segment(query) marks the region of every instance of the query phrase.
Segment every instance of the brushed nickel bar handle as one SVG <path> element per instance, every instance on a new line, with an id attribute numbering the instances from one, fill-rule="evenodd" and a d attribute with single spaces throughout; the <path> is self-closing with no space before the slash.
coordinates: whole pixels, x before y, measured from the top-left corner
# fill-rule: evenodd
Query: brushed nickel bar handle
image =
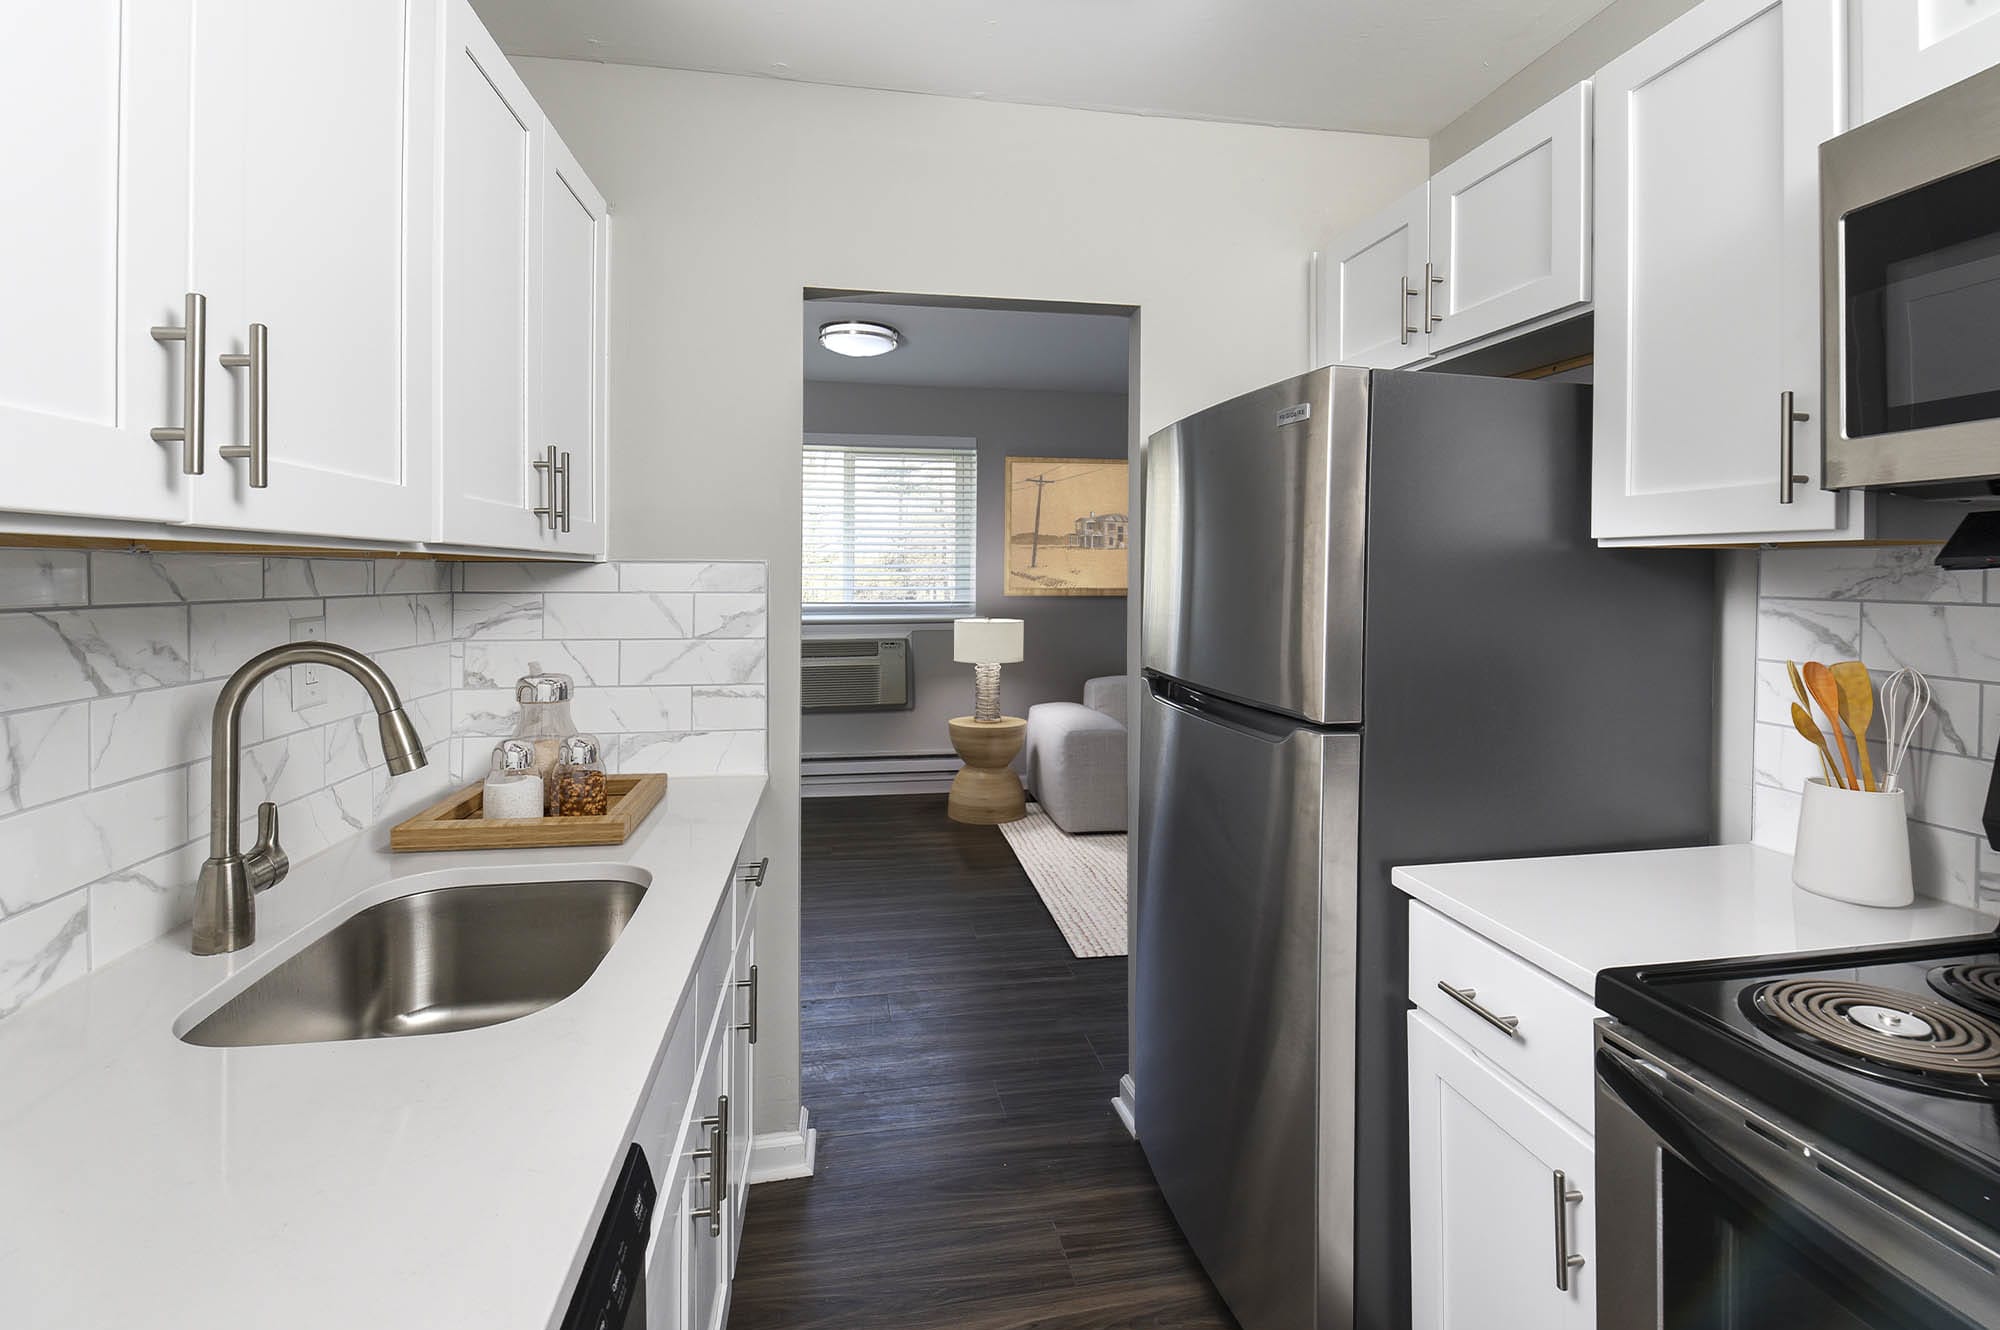
<path id="1" fill-rule="evenodd" d="M 1444 274 L 1433 272 L 1433 263 L 1427 262 L 1425 266 L 1426 281 L 1424 306 L 1425 322 L 1425 332 L 1444 320 L 1445 316 L 1434 312 L 1434 292 L 1436 288 L 1442 286 L 1446 280 Z"/>
<path id="2" fill-rule="evenodd" d="M 727 1197 L 728 1115 L 728 1097 L 718 1095 L 718 1112 L 716 1116 L 702 1118 L 701 1126 L 710 1132 L 710 1145 L 708 1149 L 690 1153 L 693 1159 L 708 1159 L 710 1167 L 707 1182 L 711 1192 L 708 1206 L 688 1211 L 690 1216 L 709 1219 L 711 1236 L 721 1236 L 723 1208 Z"/>
<path id="3" fill-rule="evenodd" d="M 767 856 L 752 865 L 738 865 L 739 879 L 752 885 L 761 886 L 765 879 L 771 859 Z"/>
<path id="4" fill-rule="evenodd" d="M 1476 1000 L 1476 990 L 1468 988 L 1460 989 L 1440 979 L 1437 985 L 1438 989 L 1446 994 L 1494 1028 L 1512 1038 L 1519 1038 L 1519 1017 L 1499 1015 Z"/>
<path id="5" fill-rule="evenodd" d="M 179 327 L 154 325 L 150 330 L 151 337 L 160 344 L 184 342 L 182 424 L 177 427 L 153 427 L 149 436 L 157 443 L 182 443 L 182 472 L 187 475 L 202 475 L 205 468 L 205 413 L 206 297 L 203 293 L 187 292 L 184 297 L 183 325 Z"/>
<path id="6" fill-rule="evenodd" d="M 757 965 L 753 964 L 749 967 L 748 979 L 736 982 L 736 988 L 748 990 L 749 999 L 748 1020 L 734 1028 L 748 1033 L 748 1044 L 755 1045 L 758 1040 L 759 969 Z"/>
<path id="7" fill-rule="evenodd" d="M 532 469 L 543 474 L 545 485 L 545 504 L 531 509 L 533 515 L 543 518 L 551 531 L 557 530 L 560 519 L 560 493 L 558 471 L 558 450 L 553 444 L 546 448 L 544 457 L 533 462 Z"/>
<path id="8" fill-rule="evenodd" d="M 1411 335 L 1423 332 L 1424 329 L 1407 324 L 1408 301 L 1423 294 L 1417 288 L 1409 284 L 1409 280 L 1406 276 L 1402 281 L 1402 297 L 1399 303 L 1398 321 L 1400 328 L 1400 345 L 1409 346 Z"/>
<path id="9" fill-rule="evenodd" d="M 247 460 L 249 464 L 248 487 L 255 489 L 269 488 L 269 429 L 268 328 L 263 323 L 251 323 L 249 327 L 249 354 L 224 354 L 217 359 L 226 368 L 247 368 L 249 375 L 248 445 L 225 445 L 218 449 L 218 455 L 229 460 Z"/>
<path id="10" fill-rule="evenodd" d="M 1779 502 L 1782 506 L 1794 503 L 1794 485 L 1810 482 L 1810 476 L 1794 473 L 1794 424 L 1810 421 L 1810 414 L 1795 411 L 1795 394 L 1791 389 L 1780 393 L 1781 403 L 1780 489 Z"/>
<path id="11" fill-rule="evenodd" d="M 1583 1192 L 1569 1187 L 1565 1172 L 1561 1170 L 1553 1170 L 1553 1179 L 1556 1264 L 1556 1286 L 1559 1291 L 1569 1292 L 1571 1283 L 1571 1272 L 1586 1264 L 1586 1258 L 1569 1250 L 1568 1206 L 1583 1201 Z"/>
<path id="12" fill-rule="evenodd" d="M 571 531 L 571 455 L 567 450 L 560 453 L 560 463 L 556 473 L 559 480 L 560 491 L 558 519 L 560 532 L 567 534 Z"/>

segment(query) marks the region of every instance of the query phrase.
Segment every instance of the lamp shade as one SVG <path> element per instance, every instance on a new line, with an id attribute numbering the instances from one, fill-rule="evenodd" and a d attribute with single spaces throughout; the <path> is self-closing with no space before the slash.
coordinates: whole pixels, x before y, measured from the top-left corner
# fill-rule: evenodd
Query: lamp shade
<path id="1" fill-rule="evenodd" d="M 969 618 L 954 620 L 954 660 L 959 663 L 998 664 L 1018 662 L 1023 659 L 1024 639 L 1024 625 L 1021 619 Z"/>

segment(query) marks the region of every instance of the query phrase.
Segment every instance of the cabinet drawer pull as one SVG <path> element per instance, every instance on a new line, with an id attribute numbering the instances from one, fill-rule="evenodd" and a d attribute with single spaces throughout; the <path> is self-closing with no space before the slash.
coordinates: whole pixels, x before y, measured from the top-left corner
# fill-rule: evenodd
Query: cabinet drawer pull
<path id="1" fill-rule="evenodd" d="M 738 866 L 739 880 L 752 885 L 761 886 L 765 879 L 771 859 L 767 855 L 754 864 Z"/>
<path id="2" fill-rule="evenodd" d="M 188 292 L 184 296 L 183 326 L 155 326 L 150 329 L 151 338 L 162 344 L 184 342 L 182 409 L 182 424 L 176 427 L 164 426 L 151 428 L 150 437 L 157 443 L 182 443 L 182 472 L 187 475 L 202 475 L 205 467 L 205 404 L 206 300 L 204 293 Z"/>
<path id="3" fill-rule="evenodd" d="M 758 1040 L 759 969 L 757 965 L 753 964 L 748 968 L 748 976 L 746 980 L 736 981 L 736 988 L 748 990 L 748 1018 L 746 1022 L 736 1025 L 735 1029 L 746 1032 L 748 1036 L 747 1042 L 754 1046 Z"/>
<path id="4" fill-rule="evenodd" d="M 1795 393 L 1791 390 L 1781 391 L 1781 426 L 1779 503 L 1785 505 L 1794 503 L 1794 485 L 1810 482 L 1810 476 L 1794 473 L 1795 435 L 1794 424 L 1810 421 L 1810 414 L 1795 410 Z"/>
<path id="5" fill-rule="evenodd" d="M 709 1163 L 709 1172 L 706 1181 L 709 1188 L 709 1202 L 708 1206 L 688 1211 L 691 1217 L 708 1218 L 711 1236 L 721 1236 L 724 1204 L 728 1195 L 728 1160 L 729 1148 L 728 1131 L 729 1103 L 727 1095 L 719 1095 L 716 1116 L 702 1118 L 701 1126 L 711 1132 L 709 1149 L 692 1152 L 690 1157 L 699 1160 L 706 1159 Z"/>
<path id="6" fill-rule="evenodd" d="M 1498 1015 L 1476 1000 L 1476 990 L 1469 988 L 1458 988 L 1440 979 L 1436 987 L 1494 1028 L 1512 1038 L 1519 1038 L 1519 1017 Z"/>
<path id="7" fill-rule="evenodd" d="M 1556 1266 L 1556 1289 L 1568 1293 L 1571 1283 L 1571 1272 L 1585 1265 L 1585 1256 L 1570 1253 L 1568 1207 L 1583 1200 L 1582 1192 L 1569 1187 L 1565 1172 L 1561 1170 L 1553 1170 L 1553 1181 Z"/>
<path id="8" fill-rule="evenodd" d="M 1402 298 L 1399 303 L 1398 322 L 1400 329 L 1400 345 L 1409 346 L 1411 336 L 1423 332 L 1422 328 L 1407 324 L 1408 302 L 1424 294 L 1418 288 L 1409 284 L 1408 278 L 1403 278 Z"/>
<path id="9" fill-rule="evenodd" d="M 544 483 L 545 503 L 531 509 L 532 514 L 545 520 L 546 527 L 552 532 L 560 529 L 562 506 L 561 475 L 558 449 L 553 445 L 548 445 L 543 458 L 534 461 L 531 465 L 533 470 L 542 473 Z"/>
<path id="10" fill-rule="evenodd" d="M 225 354 L 218 357 L 219 363 L 226 368 L 247 368 L 249 373 L 248 398 L 248 445 L 225 445 L 218 450 L 218 455 L 229 460 L 248 460 L 249 466 L 248 487 L 256 489 L 267 488 L 269 483 L 269 385 L 268 330 L 265 324 L 253 323 L 249 326 L 249 352 L 245 354 Z"/>
<path id="11" fill-rule="evenodd" d="M 1433 272 L 1433 265 L 1427 262 L 1425 266 L 1424 329 L 1427 333 L 1437 324 L 1444 321 L 1445 316 L 1434 312 L 1435 294 L 1436 288 L 1441 287 L 1445 281 L 1444 274 Z"/>

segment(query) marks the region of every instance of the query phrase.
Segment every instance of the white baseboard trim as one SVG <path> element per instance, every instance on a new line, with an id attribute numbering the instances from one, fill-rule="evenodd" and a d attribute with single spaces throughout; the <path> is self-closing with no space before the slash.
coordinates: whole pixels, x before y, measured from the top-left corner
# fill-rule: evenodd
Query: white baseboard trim
<path id="1" fill-rule="evenodd" d="M 797 1131 L 757 1134 L 753 1140 L 748 1170 L 748 1182 L 753 1184 L 812 1176 L 815 1170 L 817 1131 L 809 1125 L 809 1111 L 801 1106 Z"/>
<path id="2" fill-rule="evenodd" d="M 1136 1090 L 1132 1077 L 1128 1074 L 1121 1077 L 1119 1083 L 1119 1092 L 1112 1101 L 1113 1108 L 1125 1129 L 1135 1141 L 1139 1138 L 1136 1128 Z"/>

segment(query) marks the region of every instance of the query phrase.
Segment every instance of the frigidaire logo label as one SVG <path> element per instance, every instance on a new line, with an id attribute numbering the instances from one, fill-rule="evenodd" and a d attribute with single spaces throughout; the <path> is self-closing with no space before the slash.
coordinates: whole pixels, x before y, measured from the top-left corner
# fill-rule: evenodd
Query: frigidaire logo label
<path id="1" fill-rule="evenodd" d="M 1278 411 L 1276 415 L 1276 424 L 1281 427 L 1309 420 L 1311 413 L 1311 403 L 1301 403 Z"/>

